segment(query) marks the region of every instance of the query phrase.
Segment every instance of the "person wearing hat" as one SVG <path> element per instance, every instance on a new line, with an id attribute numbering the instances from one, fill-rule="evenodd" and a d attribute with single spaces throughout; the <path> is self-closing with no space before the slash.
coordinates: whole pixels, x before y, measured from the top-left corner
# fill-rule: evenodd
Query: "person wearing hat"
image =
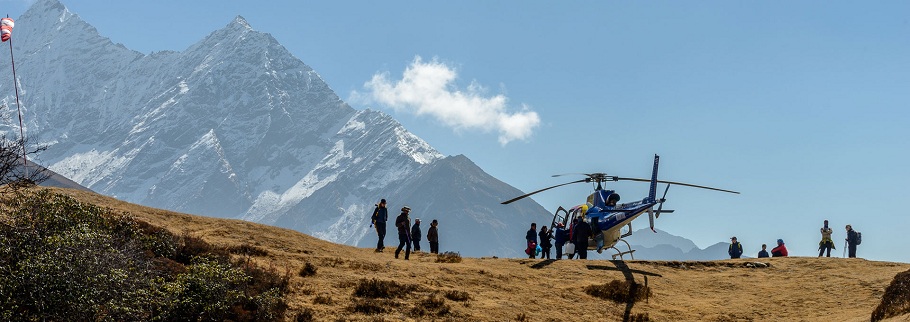
<path id="1" fill-rule="evenodd" d="M 734 236 L 735 237 L 731 237 L 731 245 L 729 246 L 728 253 L 729 254 L 731 259 L 736 259 L 740 258 L 743 252 L 743 250 L 742 245 L 738 242 L 736 237 Z"/>
<path id="2" fill-rule="evenodd" d="M 399 258 L 399 255 L 402 249 L 406 247 L 405 251 L 405 255 L 404 259 L 409 261 L 409 256 L 411 249 L 411 241 L 409 229 L 410 227 L 410 220 L 408 216 L 410 211 L 410 207 L 406 206 L 401 209 L 401 213 L 396 219 L 395 223 L 398 230 L 400 244 L 399 245 L 395 252 L 395 259 Z"/>
<path id="3" fill-rule="evenodd" d="M 782 239 L 778 239 L 777 242 L 777 246 L 771 250 L 772 257 L 786 257 L 788 256 L 788 252 L 784 242 Z"/>
<path id="4" fill-rule="evenodd" d="M 420 226 L 421 220 L 417 217 L 414 224 L 411 229 L 411 236 L 413 247 L 415 252 L 419 252 L 420 250 L 420 245 L 419 243 L 421 239 L 421 236 L 422 232 Z"/>
<path id="5" fill-rule="evenodd" d="M 386 225 L 388 218 L 388 210 L 386 207 L 386 200 L 382 198 L 379 203 L 375 205 L 376 207 L 371 218 L 372 222 L 371 226 L 375 226 L 377 232 L 378 238 L 377 246 L 375 252 L 383 252 L 384 248 L 384 239 L 387 231 L 386 229 Z"/>

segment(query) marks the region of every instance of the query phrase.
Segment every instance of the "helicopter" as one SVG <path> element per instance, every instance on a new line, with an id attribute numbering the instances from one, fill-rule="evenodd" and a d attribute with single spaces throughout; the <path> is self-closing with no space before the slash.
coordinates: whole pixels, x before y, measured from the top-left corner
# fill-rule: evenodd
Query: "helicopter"
<path id="1" fill-rule="evenodd" d="M 654 220 L 664 213 L 673 213 L 675 210 L 664 210 L 663 207 L 670 185 L 677 185 L 718 191 L 739 194 L 739 192 L 728 190 L 673 181 L 657 180 L 659 155 L 655 154 L 651 179 L 631 178 L 608 175 L 604 173 L 585 173 L 586 178 L 541 189 L 519 196 L 501 203 L 505 205 L 547 190 L 576 183 L 592 183 L 596 184 L 594 191 L 588 198 L 586 203 L 566 209 L 560 206 L 555 212 L 550 228 L 560 224 L 571 229 L 576 218 L 588 218 L 595 232 L 598 227 L 603 235 L 603 247 L 598 249 L 597 243 L 593 238 L 588 239 L 588 250 L 613 249 L 616 253 L 611 256 L 615 260 L 617 256 L 622 260 L 624 255 L 628 255 L 634 260 L 634 251 L 629 243 L 623 239 L 632 235 L 632 221 L 644 213 L 648 213 L 651 230 L 655 232 L 654 227 Z M 611 181 L 634 181 L 650 183 L 648 196 L 640 200 L 619 204 L 620 196 L 613 190 L 604 190 L 603 184 Z M 661 198 L 657 200 L 656 195 L 659 183 L 667 184 Z M 622 251 L 615 246 L 619 242 L 624 242 L 628 251 Z M 628 226 L 628 232 L 621 233 L 621 228 Z M 558 177 L 563 175 L 553 175 Z"/>

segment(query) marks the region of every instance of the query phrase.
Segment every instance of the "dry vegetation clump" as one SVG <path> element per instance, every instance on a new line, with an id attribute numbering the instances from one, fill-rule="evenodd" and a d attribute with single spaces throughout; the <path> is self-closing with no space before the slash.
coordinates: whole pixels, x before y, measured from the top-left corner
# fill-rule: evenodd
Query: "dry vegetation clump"
<path id="1" fill-rule="evenodd" d="M 462 302 L 467 301 L 470 299 L 470 295 L 466 292 L 464 291 L 450 290 L 445 292 L 444 291 L 444 296 L 448 299 L 454 301 Z"/>
<path id="2" fill-rule="evenodd" d="M 871 321 L 879 321 L 883 319 L 899 315 L 910 313 L 910 270 L 900 273 L 895 276 L 891 283 L 886 289 L 880 304 L 876 307 L 871 316 Z"/>
<path id="3" fill-rule="evenodd" d="M 584 288 L 584 291 L 588 294 L 592 296 L 604 299 L 608 299 L 618 303 L 634 303 L 649 296 L 651 291 L 647 286 L 641 285 L 636 283 L 623 280 L 614 280 L 605 284 L 599 285 L 591 285 Z"/>
<path id="4" fill-rule="evenodd" d="M 460 254 L 460 253 L 448 251 L 438 255 L 436 261 L 438 263 L 458 263 L 462 262 L 462 258 Z"/>
<path id="5" fill-rule="evenodd" d="M 415 307 L 411 310 L 411 314 L 418 317 L 431 316 L 443 316 L 449 314 L 451 311 L 451 307 L 445 303 L 445 299 L 439 296 L 435 293 L 433 293 L 424 298 L 417 303 Z"/>
<path id="6" fill-rule="evenodd" d="M 334 301 L 331 296 L 327 295 L 317 295 L 313 300 L 313 304 L 330 305 L 334 303 Z"/>
<path id="7" fill-rule="evenodd" d="M 317 267 L 309 262 L 306 262 L 303 268 L 299 271 L 298 275 L 302 277 L 307 277 L 316 275 L 317 271 Z"/>
<path id="8" fill-rule="evenodd" d="M 314 317 L 314 310 L 310 308 L 307 307 L 298 312 L 296 316 L 295 321 L 300 322 L 307 322 L 316 321 Z"/>
<path id="9" fill-rule="evenodd" d="M 400 298 L 405 297 L 418 289 L 418 286 L 411 284 L 400 284 L 394 281 L 379 280 L 375 279 L 361 279 L 357 284 L 355 288 L 354 295 L 359 297 L 368 298 Z"/>
<path id="10" fill-rule="evenodd" d="M 264 257 L 269 256 L 269 252 L 263 248 L 251 245 L 244 243 L 244 244 L 232 246 L 226 248 L 229 253 L 249 256 L 253 256 Z"/>

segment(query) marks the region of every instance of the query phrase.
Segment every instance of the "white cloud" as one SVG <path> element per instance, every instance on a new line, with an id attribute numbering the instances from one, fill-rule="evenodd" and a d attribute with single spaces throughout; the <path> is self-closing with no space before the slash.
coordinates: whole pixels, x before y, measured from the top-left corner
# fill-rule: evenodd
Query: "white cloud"
<path id="1" fill-rule="evenodd" d="M 368 93 L 352 93 L 352 99 L 373 102 L 389 107 L 398 112 L 411 113 L 420 116 L 428 116 L 457 131 L 470 130 L 479 130 L 485 132 L 497 131 L 499 135 L 499 143 L 505 145 L 514 140 L 526 140 L 531 136 L 533 131 L 541 122 L 537 113 L 530 110 L 528 106 L 523 104 L 520 111 L 511 113 L 507 111 L 508 98 L 501 94 L 489 97 L 485 95 L 485 89 L 474 81 L 464 90 L 457 89 L 454 82 L 457 77 L 457 71 L 436 59 L 429 62 L 423 61 L 418 55 L 404 71 L 401 80 L 391 81 L 388 73 L 377 73 L 364 86 Z"/>

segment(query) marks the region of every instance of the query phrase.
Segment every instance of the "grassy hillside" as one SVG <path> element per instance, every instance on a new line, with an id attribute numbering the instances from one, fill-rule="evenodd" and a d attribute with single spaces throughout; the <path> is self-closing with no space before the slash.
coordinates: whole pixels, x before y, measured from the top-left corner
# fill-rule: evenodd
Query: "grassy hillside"
<path id="1" fill-rule="evenodd" d="M 464 258 L 459 262 L 437 262 L 437 256 L 424 253 L 412 254 L 410 261 L 394 259 L 392 252 L 378 253 L 364 249 L 330 243 L 290 230 L 247 222 L 195 216 L 139 206 L 85 191 L 50 188 L 54 191 L 69 195 L 83 202 L 126 212 L 155 226 L 163 227 L 178 235 L 187 234 L 224 248 L 251 249 L 244 257 L 259 265 L 291 272 L 287 319 L 323 321 L 441 320 L 514 321 L 753 321 L 868 321 L 895 275 L 910 269 L 910 264 L 835 258 L 775 258 L 758 261 L 751 259 L 698 262 L 631 261 L 624 262 L 567 260 L 551 261 L 520 259 Z M 455 237 L 465 232 L 450 232 L 440 225 L 440 234 Z M 391 233 L 386 244 L 398 244 Z M 908 321 L 907 314 L 895 320 Z"/>

